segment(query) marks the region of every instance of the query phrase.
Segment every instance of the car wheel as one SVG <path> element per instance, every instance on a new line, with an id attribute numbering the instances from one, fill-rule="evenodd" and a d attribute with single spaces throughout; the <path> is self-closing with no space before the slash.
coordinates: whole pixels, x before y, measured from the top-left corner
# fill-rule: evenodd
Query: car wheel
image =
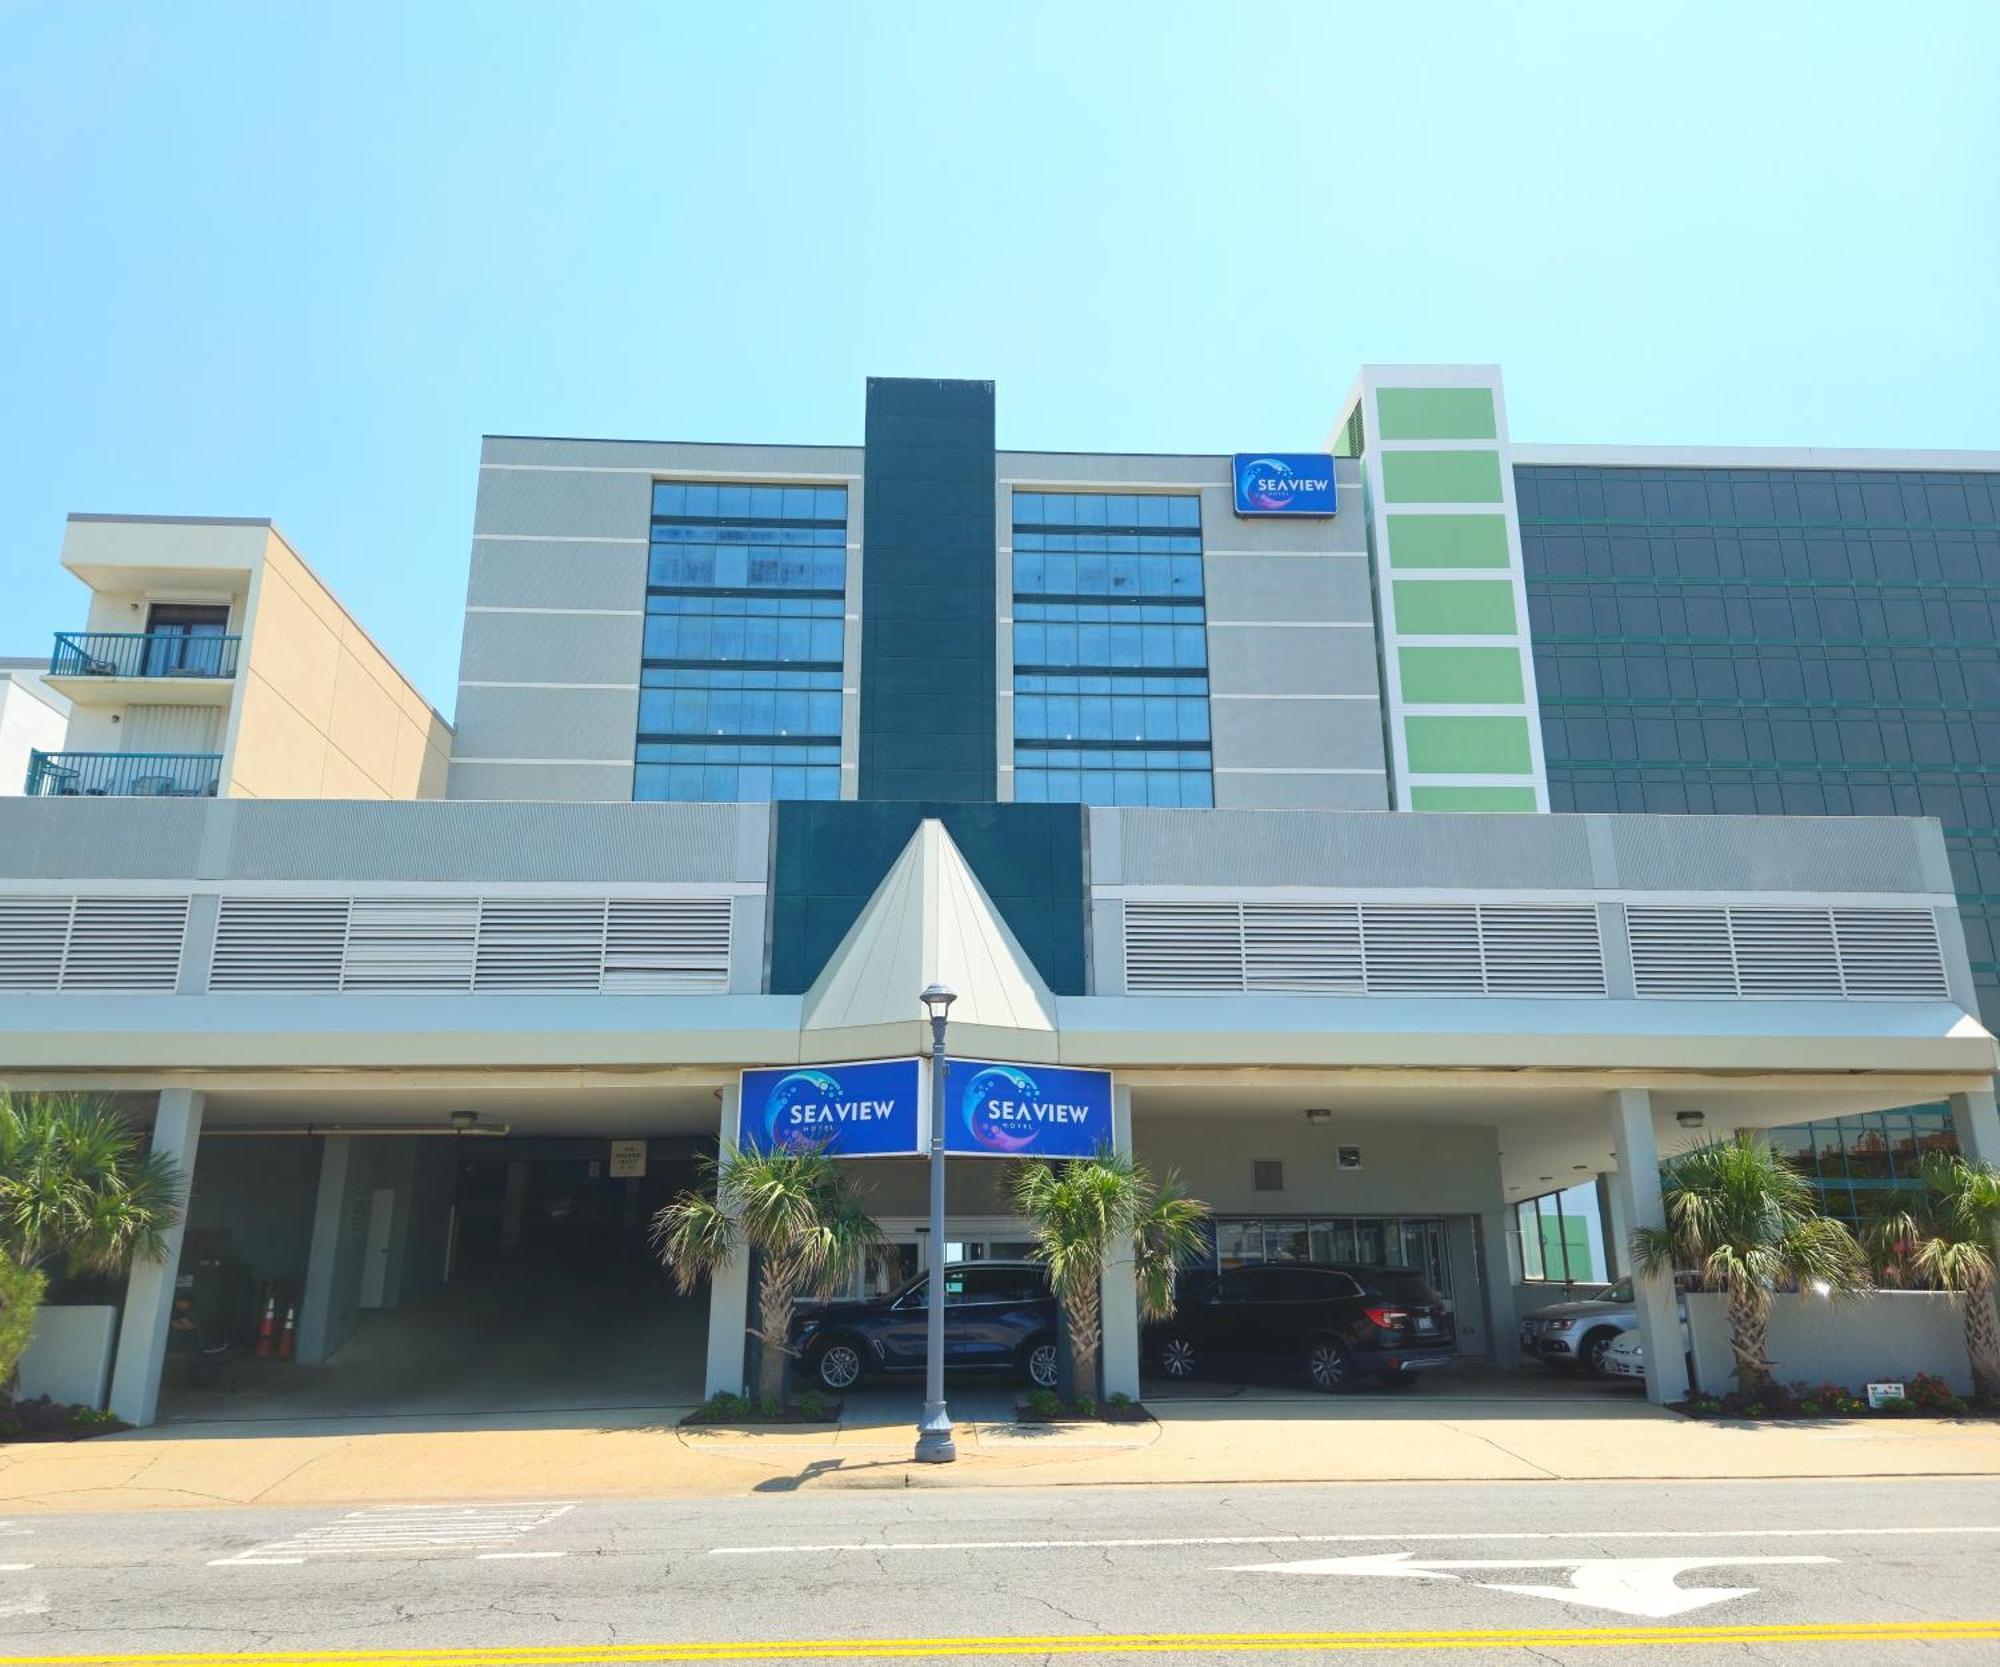
<path id="1" fill-rule="evenodd" d="M 1306 1365 L 1308 1378 L 1313 1387 L 1324 1392 L 1335 1392 L 1348 1388 L 1353 1376 L 1348 1350 L 1335 1338 L 1321 1338 L 1309 1344 L 1306 1351 Z"/>
<path id="2" fill-rule="evenodd" d="M 1604 1375 L 1604 1359 L 1610 1348 L 1617 1340 L 1619 1333 L 1610 1329 L 1601 1329 L 1586 1336 L 1579 1350 L 1578 1363 L 1582 1370 L 1597 1375 Z"/>
<path id="3" fill-rule="evenodd" d="M 814 1359 L 814 1373 L 822 1387 L 839 1393 L 852 1389 L 860 1382 L 864 1371 L 863 1359 L 858 1345 L 847 1339 L 837 1338 L 821 1348 Z"/>
<path id="4" fill-rule="evenodd" d="M 1053 1390 L 1058 1386 L 1060 1368 L 1057 1344 L 1052 1340 L 1045 1339 L 1030 1344 L 1024 1352 L 1022 1366 L 1028 1382 L 1036 1389 Z"/>
<path id="5" fill-rule="evenodd" d="M 1191 1379 L 1197 1372 L 1199 1365 L 1199 1353 L 1191 1339 L 1177 1333 L 1168 1336 L 1159 1346 L 1157 1354 L 1159 1368 L 1163 1376 L 1179 1381 Z"/>

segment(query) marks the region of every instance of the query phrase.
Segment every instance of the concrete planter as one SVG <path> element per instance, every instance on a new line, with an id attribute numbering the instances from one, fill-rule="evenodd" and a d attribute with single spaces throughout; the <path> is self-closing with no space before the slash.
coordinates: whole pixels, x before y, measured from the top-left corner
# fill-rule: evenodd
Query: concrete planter
<path id="1" fill-rule="evenodd" d="M 1831 1382 L 1858 1392 L 1870 1381 L 1906 1381 L 1921 1372 L 1941 1377 L 1957 1394 L 1970 1394 L 1972 1384 L 1958 1297 L 1930 1292 L 1878 1291 L 1840 1299 L 1785 1293 L 1774 1298 L 1767 1351 L 1777 1381 Z M 1718 1397 L 1736 1389 L 1725 1296 L 1702 1291 L 1685 1297 L 1696 1387 Z"/>

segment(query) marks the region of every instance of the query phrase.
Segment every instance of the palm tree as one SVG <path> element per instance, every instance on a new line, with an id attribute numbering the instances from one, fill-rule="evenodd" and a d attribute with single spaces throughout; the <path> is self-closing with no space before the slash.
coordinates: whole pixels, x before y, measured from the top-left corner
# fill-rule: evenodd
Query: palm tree
<path id="1" fill-rule="evenodd" d="M 1959 1294 L 1976 1395 L 2000 1398 L 2000 1331 L 1994 1308 L 1996 1237 L 2000 1237 L 2000 1170 L 1990 1164 L 1975 1164 L 1956 1154 L 1935 1151 L 1923 1154 L 1914 1183 L 1886 1194 L 1868 1226 L 1865 1238 L 1886 1283 L 1916 1284 Z"/>
<path id="2" fill-rule="evenodd" d="M 1172 1172 L 1157 1185 L 1145 1168 L 1129 1156 L 1102 1150 L 1090 1160 L 1024 1163 L 1009 1181 L 1012 1208 L 1028 1223 L 1066 1318 L 1077 1383 L 1096 1388 L 1102 1332 L 1101 1291 L 1104 1269 L 1115 1253 L 1130 1245 L 1142 1318 L 1163 1318 L 1172 1311 L 1177 1264 L 1203 1244 L 1200 1225 L 1208 1206 L 1185 1195 Z"/>
<path id="3" fill-rule="evenodd" d="M 0 1387 L 11 1386 L 20 1350 L 26 1346 L 45 1283 L 45 1266 L 59 1258 L 74 1272 L 114 1273 L 135 1260 L 160 1261 L 166 1255 L 166 1235 L 179 1218 L 184 1193 L 180 1172 L 170 1160 L 142 1149 L 138 1134 L 113 1102 L 103 1096 L 75 1094 L 16 1094 L 0 1090 L 0 1255 L 27 1278 L 5 1280 L 0 1296 L 10 1315 L 0 1332 L 20 1340 L 12 1358 L 0 1358 Z"/>
<path id="4" fill-rule="evenodd" d="M 1634 1263 L 1647 1276 L 1692 1269 L 1704 1289 L 1726 1293 L 1737 1386 L 1748 1395 L 1768 1389 L 1775 1380 L 1765 1354 L 1772 1294 L 1783 1285 L 1808 1285 L 1846 1293 L 1866 1286 L 1865 1264 L 1858 1244 L 1844 1224 L 1819 1214 L 1816 1193 L 1800 1172 L 1758 1135 L 1745 1131 L 1731 1139 L 1695 1145 L 1663 1165 L 1661 1181 L 1666 1227 L 1637 1229 L 1630 1237 Z"/>
<path id="5" fill-rule="evenodd" d="M 751 1333 L 760 1338 L 759 1399 L 782 1399 L 792 1310 L 799 1299 L 827 1297 L 860 1266 L 868 1250 L 880 1242 L 879 1227 L 863 1207 L 851 1173 L 819 1147 L 794 1147 L 769 1150 L 727 1150 L 709 1164 L 707 1190 L 685 1192 L 658 1212 L 652 1223 L 653 1244 L 684 1294 L 725 1266 L 746 1246 L 761 1256 L 760 1326 Z"/>

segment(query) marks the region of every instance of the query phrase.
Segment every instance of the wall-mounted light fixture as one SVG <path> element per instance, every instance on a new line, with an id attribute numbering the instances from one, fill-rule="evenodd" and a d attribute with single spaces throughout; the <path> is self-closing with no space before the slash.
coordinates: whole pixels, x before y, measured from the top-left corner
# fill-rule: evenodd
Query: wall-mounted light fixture
<path id="1" fill-rule="evenodd" d="M 1675 1118 L 1679 1125 L 1685 1128 L 1696 1128 L 1702 1126 L 1705 1121 L 1705 1112 L 1695 1109 L 1678 1111 Z"/>
<path id="2" fill-rule="evenodd" d="M 1308 1108 L 1302 1113 L 1309 1124 L 1317 1127 L 1329 1125 L 1333 1119 L 1333 1112 L 1328 1108 Z"/>

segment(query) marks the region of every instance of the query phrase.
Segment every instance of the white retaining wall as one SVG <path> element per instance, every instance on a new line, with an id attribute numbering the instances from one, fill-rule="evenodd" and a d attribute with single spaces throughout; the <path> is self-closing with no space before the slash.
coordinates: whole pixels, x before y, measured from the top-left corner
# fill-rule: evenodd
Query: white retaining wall
<path id="1" fill-rule="evenodd" d="M 1784 1293 L 1774 1297 L 1767 1354 L 1778 1382 L 1835 1383 L 1858 1393 L 1869 1381 L 1906 1381 L 1921 1372 L 1940 1376 L 1960 1395 L 1971 1390 L 1970 1364 L 1963 1337 L 1963 1324 L 1956 1297 L 1930 1292 L 1879 1291 L 1838 1299 Z M 1730 1348 L 1726 1296 L 1702 1291 L 1685 1297 L 1696 1386 L 1716 1396 L 1735 1390 L 1734 1362 Z"/>

